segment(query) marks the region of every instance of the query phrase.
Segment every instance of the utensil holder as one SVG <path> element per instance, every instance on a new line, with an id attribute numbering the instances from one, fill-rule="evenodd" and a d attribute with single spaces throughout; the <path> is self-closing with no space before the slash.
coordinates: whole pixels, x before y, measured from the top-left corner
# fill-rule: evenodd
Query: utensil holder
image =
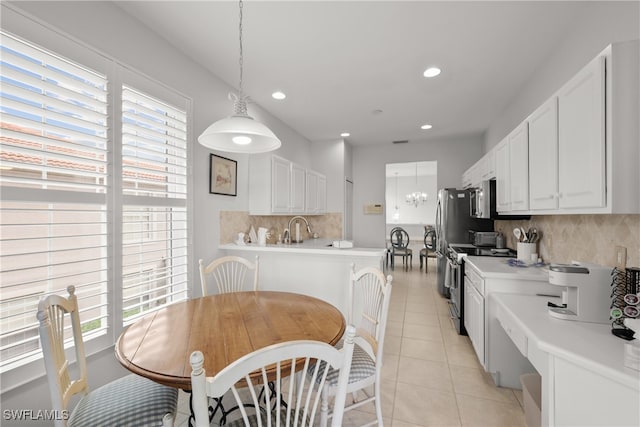
<path id="1" fill-rule="evenodd" d="M 517 245 L 517 259 L 526 263 L 531 263 L 531 255 L 537 252 L 536 247 L 536 243 L 518 242 Z"/>

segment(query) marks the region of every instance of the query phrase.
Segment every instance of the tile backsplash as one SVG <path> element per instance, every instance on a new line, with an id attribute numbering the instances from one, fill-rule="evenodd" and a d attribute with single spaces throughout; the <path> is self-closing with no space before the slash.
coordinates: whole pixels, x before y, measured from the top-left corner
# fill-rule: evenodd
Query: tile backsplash
<path id="1" fill-rule="evenodd" d="M 525 230 L 535 227 L 544 234 L 538 244 L 538 252 L 545 262 L 567 263 L 573 260 L 612 266 L 616 265 L 615 246 L 627 247 L 627 266 L 640 266 L 640 215 L 545 215 L 543 216 L 534 216 L 529 220 L 507 221 L 495 221 L 495 230 L 503 233 L 508 247 L 516 249 L 516 239 L 512 231 L 516 226 L 522 226 Z"/>
<path id="2" fill-rule="evenodd" d="M 247 236 L 252 225 L 257 233 L 258 227 L 264 227 L 270 230 L 271 234 L 271 238 L 267 240 L 267 243 L 275 243 L 279 235 L 282 235 L 284 230 L 287 226 L 289 221 L 294 215 L 282 215 L 260 216 L 249 215 L 248 211 L 220 211 L 220 244 L 232 243 L 239 232 L 244 232 Z M 328 213 L 321 215 L 304 215 L 310 225 L 312 232 L 318 233 L 319 237 L 325 239 L 342 239 L 342 213 Z M 311 238 L 306 231 L 305 227 L 301 226 L 302 239 L 306 240 Z"/>

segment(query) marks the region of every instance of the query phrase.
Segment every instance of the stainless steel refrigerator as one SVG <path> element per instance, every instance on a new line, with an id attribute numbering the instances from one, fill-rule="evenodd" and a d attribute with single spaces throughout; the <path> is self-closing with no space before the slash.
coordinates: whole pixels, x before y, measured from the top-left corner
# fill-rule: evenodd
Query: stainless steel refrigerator
<path id="1" fill-rule="evenodd" d="M 493 220 L 483 219 L 477 219 L 470 216 L 470 190 L 466 189 L 445 188 L 438 191 L 438 195 L 436 215 L 436 240 L 437 274 L 438 291 L 447 298 L 450 297 L 449 290 L 445 285 L 445 280 L 448 249 L 450 243 L 468 243 L 469 239 L 468 234 L 468 230 L 485 231 L 493 231 Z"/>

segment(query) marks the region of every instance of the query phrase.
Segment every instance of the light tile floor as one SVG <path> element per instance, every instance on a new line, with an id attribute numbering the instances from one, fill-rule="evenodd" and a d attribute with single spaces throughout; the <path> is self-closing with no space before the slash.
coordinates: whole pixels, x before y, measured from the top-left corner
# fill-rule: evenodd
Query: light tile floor
<path id="1" fill-rule="evenodd" d="M 430 258 L 428 274 L 416 267 L 406 273 L 398 265 L 395 271 L 389 271 L 394 279 L 385 343 L 385 357 L 381 384 L 384 422 L 386 426 L 399 427 L 430 426 L 462 426 L 525 427 L 522 397 L 522 391 L 496 387 L 491 378 L 480 365 L 468 337 L 458 335 L 449 318 L 446 300 L 439 295 L 436 289 L 436 261 Z M 354 426 L 375 420 L 375 408 L 371 404 L 345 413 L 344 426 Z M 189 410 L 187 394 L 181 392 L 176 426 L 186 427 Z"/>

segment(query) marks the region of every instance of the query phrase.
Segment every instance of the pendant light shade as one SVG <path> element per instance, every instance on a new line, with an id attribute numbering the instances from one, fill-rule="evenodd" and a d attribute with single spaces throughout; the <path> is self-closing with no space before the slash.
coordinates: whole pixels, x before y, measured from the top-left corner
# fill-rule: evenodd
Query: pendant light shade
<path id="1" fill-rule="evenodd" d="M 262 153 L 278 149 L 281 145 L 280 141 L 272 131 L 262 123 L 256 121 L 249 116 L 243 116 L 235 115 L 220 120 L 210 125 L 198 138 L 199 143 L 212 150 L 236 153 Z"/>
<path id="2" fill-rule="evenodd" d="M 249 116 L 247 112 L 247 105 L 251 99 L 243 93 L 243 10 L 243 1 L 239 0 L 239 40 L 240 52 L 239 63 L 240 67 L 239 94 L 230 93 L 228 98 L 234 101 L 234 114 L 226 118 L 217 121 L 210 125 L 197 139 L 200 144 L 212 150 L 236 153 L 262 153 L 275 150 L 281 146 L 281 142 L 268 127 Z"/>

